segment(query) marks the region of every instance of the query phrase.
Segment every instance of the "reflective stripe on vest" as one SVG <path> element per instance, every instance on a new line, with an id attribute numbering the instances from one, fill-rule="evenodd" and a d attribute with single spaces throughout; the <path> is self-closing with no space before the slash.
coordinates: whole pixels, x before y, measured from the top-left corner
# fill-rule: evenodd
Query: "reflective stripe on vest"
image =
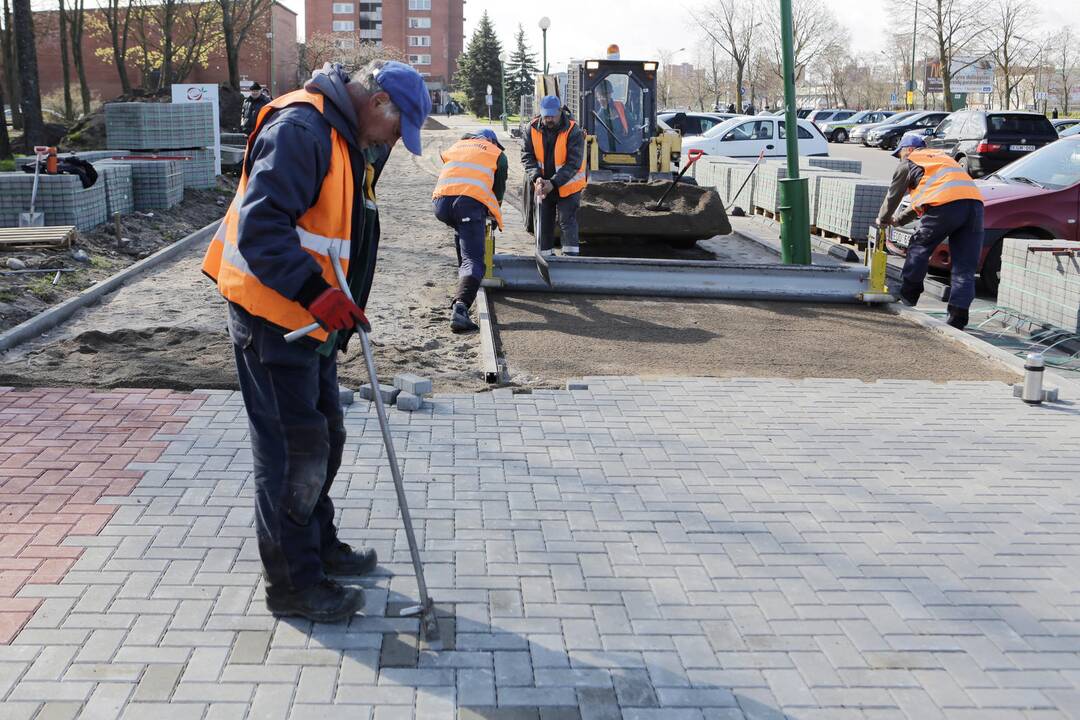
<path id="1" fill-rule="evenodd" d="M 568 181 L 558 188 L 560 197 L 566 197 L 584 189 L 587 179 L 585 154 L 583 151 L 581 165 L 577 173 Z M 567 157 L 568 137 L 576 123 L 571 119 L 567 128 L 558 135 L 555 145 L 555 158 L 556 173 L 565 165 Z M 533 151 L 538 163 L 542 169 L 544 165 L 544 156 L 543 135 L 537 126 L 542 120 L 538 117 L 531 125 L 531 136 Z"/>
<path id="2" fill-rule="evenodd" d="M 494 181 L 499 159 L 503 152 L 497 146 L 480 138 L 465 138 L 457 142 L 441 154 L 444 163 L 433 193 L 433 199 L 446 196 L 465 196 L 470 197 L 484 204 L 502 230 L 503 222 L 500 206 L 493 190 Z"/>
<path id="3" fill-rule="evenodd" d="M 944 152 L 936 150 L 921 149 L 911 152 L 907 159 L 922 168 L 925 173 L 916 188 L 911 193 L 911 206 L 920 216 L 924 211 L 924 207 L 942 205 L 954 201 L 967 199 L 982 200 L 982 196 L 977 186 L 964 169 Z"/>
<path id="4" fill-rule="evenodd" d="M 239 208 L 242 204 L 247 182 L 247 158 L 259 129 L 272 111 L 304 102 L 323 112 L 324 96 L 299 89 L 271 101 L 259 113 L 255 128 L 249 139 L 237 192 L 204 257 L 203 272 L 216 281 L 220 292 L 226 299 L 239 305 L 251 314 L 286 330 L 294 330 L 314 323 L 314 317 L 298 303 L 281 295 L 258 280 L 239 249 Z M 354 182 L 348 143 L 331 128 L 331 157 L 327 173 L 322 182 L 319 196 L 314 205 L 297 220 L 296 231 L 298 244 L 317 261 L 326 282 L 335 288 L 338 284 L 330 257 L 330 247 L 337 247 L 343 270 L 348 273 L 351 246 Z M 321 328 L 309 336 L 322 342 L 329 336 Z M 270 172 L 289 172 L 289 168 L 275 168 Z M 246 242 L 257 243 L 260 238 L 246 238 Z"/>

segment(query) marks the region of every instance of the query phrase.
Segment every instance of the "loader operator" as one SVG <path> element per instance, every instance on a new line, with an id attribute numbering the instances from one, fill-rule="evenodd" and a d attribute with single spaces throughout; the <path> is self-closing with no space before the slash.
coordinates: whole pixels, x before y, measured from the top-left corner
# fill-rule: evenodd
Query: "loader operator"
<path id="1" fill-rule="evenodd" d="M 485 224 L 490 216 L 501 230 L 503 223 L 500 207 L 505 193 L 508 164 L 503 148 L 492 129 L 484 129 L 475 134 L 469 133 L 440 155 L 444 163 L 433 194 L 433 205 L 436 218 L 454 229 L 456 249 L 459 257 L 458 286 L 452 301 L 450 325 L 453 332 L 478 331 L 479 327 L 468 315 L 487 270 L 484 262 L 485 242 Z"/>
<path id="2" fill-rule="evenodd" d="M 264 575 L 266 608 L 275 616 L 297 616 L 320 622 L 335 622 L 351 616 L 364 605 L 361 589 L 343 587 L 328 576 L 356 576 L 370 571 L 378 564 L 375 550 L 355 550 L 338 538 L 329 491 L 340 466 L 346 437 L 339 397 L 336 356 L 357 326 L 368 326 L 364 312 L 374 271 L 380 233 L 374 186 L 391 149 L 400 136 L 410 153 L 421 154 L 420 128 L 432 108 L 422 77 L 405 63 L 374 61 L 350 76 L 338 65 L 326 65 L 302 88 L 273 100 L 257 120 L 235 197 L 207 252 L 203 269 L 226 299 L 239 383 L 249 419 L 254 470 L 256 535 Z M 338 254 L 356 304 L 338 286 L 332 258 Z M 322 327 L 292 345 L 282 335 L 316 322 Z"/>
<path id="3" fill-rule="evenodd" d="M 597 141 L 600 149 L 609 152 L 617 152 L 625 149 L 633 152 L 637 151 L 639 143 L 633 142 L 633 149 L 625 147 L 629 139 L 631 124 L 628 119 L 626 109 L 623 103 L 613 99 L 613 86 L 609 80 L 603 80 L 594 87 L 595 111 L 598 122 L 596 127 Z"/>
<path id="4" fill-rule="evenodd" d="M 543 236 L 540 240 L 541 248 L 546 251 L 554 246 L 554 221 L 557 212 L 560 229 L 563 254 L 574 256 L 579 254 L 579 242 L 577 216 L 581 192 L 586 186 L 585 159 L 585 138 L 583 132 L 562 108 L 559 98 L 550 94 L 541 99 L 540 105 L 541 113 L 530 122 L 530 132 L 525 134 L 521 158 L 528 178 L 533 182 L 534 191 L 541 199 L 541 226 Z"/>
<path id="5" fill-rule="evenodd" d="M 919 228 L 911 238 L 902 272 L 900 299 L 905 305 L 915 306 L 922 292 L 930 258 L 939 244 L 948 238 L 951 263 L 951 289 L 947 311 L 947 324 L 962 330 L 968 323 L 969 308 L 975 294 L 975 274 L 983 243 L 983 199 L 978 187 L 962 167 L 945 152 L 927 149 L 923 136 L 908 134 L 902 138 L 893 154 L 901 160 L 878 215 L 878 225 L 904 225 L 916 217 L 920 218 Z M 911 196 L 911 208 L 898 217 L 892 217 L 904 194 L 909 192 Z"/>

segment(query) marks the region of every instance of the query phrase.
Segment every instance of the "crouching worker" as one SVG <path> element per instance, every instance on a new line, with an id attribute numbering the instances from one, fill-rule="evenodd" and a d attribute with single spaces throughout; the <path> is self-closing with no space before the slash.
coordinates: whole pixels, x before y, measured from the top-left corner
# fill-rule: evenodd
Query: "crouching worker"
<path id="1" fill-rule="evenodd" d="M 274 616 L 299 616 L 319 623 L 346 620 L 364 606 L 361 589 L 343 586 L 331 578 L 369 573 L 378 564 L 374 549 L 355 549 L 339 539 L 330 490 L 342 461 L 346 435 L 337 381 L 337 353 L 357 327 L 368 327 L 364 312 L 374 272 L 380 232 L 374 186 L 390 150 L 400 137 L 410 153 L 421 154 L 420 130 L 432 106 L 421 75 L 404 63 L 375 61 L 350 76 L 338 65 L 326 65 L 302 88 L 273 100 L 255 121 L 236 195 L 206 254 L 203 269 L 228 302 L 228 323 L 242 395 L 249 420 L 254 478 L 255 531 L 264 579 L 266 607 Z M 317 329 L 291 344 L 282 335 L 318 322 Z M 356 303 L 340 287 L 334 267 L 336 256 Z"/>
<path id="2" fill-rule="evenodd" d="M 450 325 L 453 332 L 467 332 L 479 330 L 478 326 L 468 315 L 486 272 L 484 259 L 485 225 L 488 217 L 492 217 L 501 231 L 503 223 L 500 207 L 504 196 L 508 169 L 507 159 L 494 131 L 485 129 L 473 134 L 468 134 L 442 153 L 443 166 L 433 194 L 433 206 L 437 219 L 453 228 L 459 261 L 458 286 L 451 303 Z"/>

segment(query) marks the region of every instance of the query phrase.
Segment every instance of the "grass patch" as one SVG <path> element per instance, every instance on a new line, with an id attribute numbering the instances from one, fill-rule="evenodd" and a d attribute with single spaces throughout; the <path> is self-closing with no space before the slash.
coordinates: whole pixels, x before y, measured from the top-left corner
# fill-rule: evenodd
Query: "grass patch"
<path id="1" fill-rule="evenodd" d="M 5 160 L 0 160 L 0 171 L 7 172 L 16 171 L 15 160 L 13 159 L 7 159 Z"/>
<path id="2" fill-rule="evenodd" d="M 52 284 L 53 274 L 46 274 L 30 282 L 27 286 L 27 290 L 32 294 L 42 300 L 49 300 L 57 287 Z"/>

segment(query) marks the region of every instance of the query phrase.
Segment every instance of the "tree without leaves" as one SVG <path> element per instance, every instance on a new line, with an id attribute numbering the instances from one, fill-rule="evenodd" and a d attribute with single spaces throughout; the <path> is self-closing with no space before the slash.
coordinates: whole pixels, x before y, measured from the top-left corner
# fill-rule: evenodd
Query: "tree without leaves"
<path id="1" fill-rule="evenodd" d="M 1060 94 L 1063 113 L 1068 116 L 1069 111 L 1070 91 L 1080 75 L 1080 53 L 1076 50 L 1080 43 L 1080 39 L 1072 26 L 1066 25 L 1055 35 L 1049 46 L 1052 50 L 1052 60 L 1056 70 L 1055 82 L 1060 84 Z"/>
<path id="2" fill-rule="evenodd" d="M 505 78 L 508 103 L 513 103 L 509 112 L 517 111 L 520 97 L 534 94 L 535 77 L 539 70 L 536 60 L 536 55 L 531 52 L 526 42 L 526 36 L 523 27 L 519 24 L 515 39 L 515 48 L 509 59 L 505 72 Z"/>
<path id="3" fill-rule="evenodd" d="M 940 64 L 945 108 L 949 113 L 954 110 L 952 91 L 952 76 L 959 68 L 953 66 L 956 59 L 974 50 L 986 29 L 980 9 L 975 0 L 918 0 L 920 31 L 931 38 L 935 56 Z M 905 23 L 910 26 L 916 0 L 894 0 L 894 15 L 906 16 Z"/>
<path id="4" fill-rule="evenodd" d="M 803 76 L 807 67 L 813 64 L 822 53 L 836 45 L 846 46 L 848 39 L 846 30 L 840 25 L 835 16 L 820 0 L 794 0 L 792 8 L 792 25 L 795 74 L 797 78 Z M 772 50 L 773 72 L 783 81 L 781 18 L 779 11 L 779 4 L 774 2 L 769 5 L 766 14 L 772 35 Z"/>
<path id="5" fill-rule="evenodd" d="M 479 117 L 486 116 L 488 109 L 485 100 L 487 86 L 491 84 L 493 100 L 492 108 L 501 108 L 500 59 L 501 47 L 489 17 L 485 10 L 459 62 L 458 86 L 466 92 L 466 99 L 469 110 Z"/>
<path id="6" fill-rule="evenodd" d="M 7 122 L 3 120 L 0 124 L 0 159 L 9 159 L 12 155 L 10 141 L 7 128 Z M 4 90 L 4 83 L 0 81 L 0 108 L 4 108 L 6 101 Z"/>
<path id="7" fill-rule="evenodd" d="M 132 15 L 131 32 L 136 45 L 128 49 L 129 56 L 141 66 L 143 87 L 151 91 L 161 90 L 174 83 L 183 82 L 196 65 L 206 67 L 210 56 L 222 47 L 220 9 L 216 3 L 179 0 L 134 0 L 129 11 Z"/>
<path id="8" fill-rule="evenodd" d="M 34 146 L 44 144 L 44 124 L 42 115 L 32 10 L 30 0 L 13 0 L 15 45 L 21 94 L 21 106 L 24 124 L 24 140 L 26 152 L 31 152 Z"/>
<path id="9" fill-rule="evenodd" d="M 86 69 L 82 49 L 82 44 L 85 28 L 85 0 L 68 0 L 68 10 L 64 9 L 63 0 L 61 0 L 60 14 L 65 23 L 68 34 L 68 45 L 70 49 L 73 64 L 79 79 L 82 111 L 84 115 L 90 112 L 91 95 L 86 75 Z"/>
<path id="10" fill-rule="evenodd" d="M 105 0 L 98 13 L 94 13 L 88 18 L 87 29 L 91 36 L 108 41 L 108 47 L 99 47 L 94 54 L 103 61 L 111 61 L 117 71 L 122 93 L 126 95 L 130 95 L 132 86 L 127 70 L 129 41 L 131 36 L 131 25 L 135 12 L 133 8 L 133 0 Z"/>
<path id="11" fill-rule="evenodd" d="M 59 42 L 61 61 L 65 120 L 70 123 L 74 118 L 73 103 L 71 92 L 70 69 L 68 46 L 67 14 L 64 0 L 59 0 L 58 8 Z"/>
<path id="12" fill-rule="evenodd" d="M 22 129 L 21 96 L 20 88 L 17 79 L 17 61 L 13 31 L 13 20 L 10 8 L 9 0 L 3 0 L 3 27 L 0 33 L 0 49 L 4 70 L 4 81 L 7 91 L 11 95 L 10 100 L 12 112 L 12 124 L 15 129 Z"/>
<path id="13" fill-rule="evenodd" d="M 378 46 L 373 42 L 360 40 L 358 33 L 350 34 L 314 32 L 308 39 L 299 56 L 301 77 L 309 77 L 312 72 L 320 68 L 326 63 L 340 63 L 349 73 L 375 60 L 396 60 L 407 63 L 407 55 L 401 50 L 389 45 Z"/>
<path id="14" fill-rule="evenodd" d="M 747 68 L 752 59 L 753 42 L 755 31 L 759 24 L 756 12 L 756 4 L 751 0 L 717 0 L 716 4 L 697 13 L 691 11 L 691 15 L 705 33 L 733 62 L 735 69 L 734 86 L 737 109 L 741 109 L 743 102 L 742 86 Z"/>
<path id="15" fill-rule="evenodd" d="M 270 15 L 272 0 L 216 0 L 221 12 L 222 30 L 229 76 L 229 84 L 236 90 L 240 89 L 239 55 L 242 47 L 253 28 Z"/>
<path id="16" fill-rule="evenodd" d="M 1005 109 L 1011 109 L 1015 93 L 1024 77 L 1030 73 L 1032 63 L 1041 48 L 1035 43 L 1020 34 L 1031 27 L 1037 18 L 1034 7 L 1026 0 L 998 0 L 990 9 L 991 17 L 983 37 L 983 45 L 987 54 L 1001 73 L 1002 79 L 1001 103 Z"/>

